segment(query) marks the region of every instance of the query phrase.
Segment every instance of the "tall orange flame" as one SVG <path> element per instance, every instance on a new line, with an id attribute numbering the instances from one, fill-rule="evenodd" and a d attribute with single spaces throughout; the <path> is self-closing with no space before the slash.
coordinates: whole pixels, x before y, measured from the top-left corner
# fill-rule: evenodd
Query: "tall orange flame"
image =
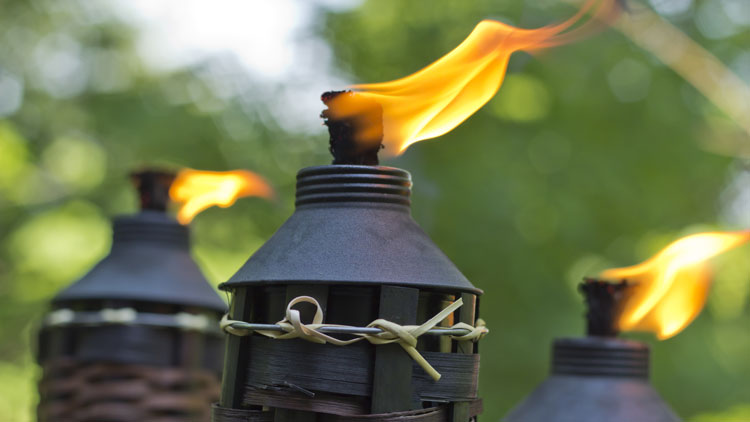
<path id="1" fill-rule="evenodd" d="M 574 41 L 590 33 L 615 17 L 621 9 L 617 0 L 587 0 L 575 16 L 559 24 L 530 30 L 517 28 L 494 20 L 483 20 L 459 46 L 429 66 L 409 76 L 389 82 L 353 86 L 355 95 L 339 95 L 326 102 L 329 108 L 327 116 L 336 119 L 359 117 L 359 121 L 366 122 L 363 127 L 357 127 L 357 141 L 364 142 L 381 129 L 372 127 L 372 122 L 380 123 L 381 119 L 363 115 L 363 104 L 370 100 L 381 105 L 384 154 L 398 155 L 415 142 L 436 137 L 448 132 L 468 118 L 492 98 L 499 89 L 503 81 L 511 54 L 518 51 L 534 51 Z M 580 26 L 571 28 L 583 20 L 590 12 L 591 18 Z M 373 107 L 366 107 L 367 112 L 372 112 Z"/>
<path id="2" fill-rule="evenodd" d="M 615 280 L 626 280 L 634 284 L 632 290 L 624 301 L 623 308 L 618 321 L 618 328 L 623 331 L 653 331 L 661 340 L 674 336 L 687 326 L 701 311 L 707 298 L 711 282 L 711 272 L 707 261 L 711 258 L 750 240 L 750 230 L 740 232 L 713 232 L 696 234 L 684 237 L 670 244 L 656 255 L 643 263 L 634 266 L 606 270 L 601 275 L 602 279 Z"/>
<path id="3" fill-rule="evenodd" d="M 177 215 L 178 221 L 183 224 L 187 224 L 200 212 L 212 206 L 229 207 L 240 197 L 253 196 L 268 198 L 273 197 L 274 193 L 271 187 L 261 176 L 246 170 L 239 170 L 223 172 L 202 171 L 187 169 L 179 172 L 170 189 L 170 197 L 174 202 L 182 203 Z"/>

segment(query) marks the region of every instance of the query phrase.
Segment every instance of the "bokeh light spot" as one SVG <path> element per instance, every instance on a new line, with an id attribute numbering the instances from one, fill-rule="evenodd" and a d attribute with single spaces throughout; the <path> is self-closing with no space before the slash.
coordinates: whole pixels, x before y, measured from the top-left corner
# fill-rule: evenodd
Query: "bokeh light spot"
<path id="1" fill-rule="evenodd" d="M 661 15 L 670 16 L 679 15 L 689 12 L 693 5 L 693 0 L 649 0 L 649 2 L 654 9 Z"/>
<path id="2" fill-rule="evenodd" d="M 0 72 L 0 117 L 12 115 L 14 113 L 20 108 L 23 98 L 23 83 L 17 78 L 6 72 Z"/>
<path id="3" fill-rule="evenodd" d="M 746 26 L 750 25 L 750 3 L 746 0 L 720 0 L 726 14 L 732 22 L 738 25 Z"/>
<path id="4" fill-rule="evenodd" d="M 68 98 L 80 94 L 87 86 L 89 69 L 84 61 L 81 45 L 67 34 L 61 33 L 55 33 L 47 36 L 38 43 L 33 52 L 37 75 L 37 83 L 53 97 L 62 98 Z"/>
<path id="5" fill-rule="evenodd" d="M 99 185 L 104 178 L 106 171 L 106 154 L 98 143 L 81 137 L 65 137 L 56 139 L 43 152 L 43 159 L 44 167 L 62 184 L 72 190 L 87 190 Z"/>
<path id="6" fill-rule="evenodd" d="M 10 248 L 17 270 L 26 273 L 32 273 L 48 279 L 62 282 L 69 281 L 78 276 L 106 253 L 110 240 L 110 224 L 93 204 L 82 201 L 74 201 L 57 208 L 35 215 L 18 227 L 10 236 Z M 38 289 L 25 289 L 29 294 L 38 293 Z"/>
<path id="7" fill-rule="evenodd" d="M 519 122 L 532 122 L 540 120 L 548 115 L 551 107 L 551 98 L 549 93 L 543 83 L 538 79 L 532 76 L 524 74 L 512 74 L 507 76 L 499 92 L 490 103 L 491 109 L 496 115 L 504 119 Z"/>
<path id="8" fill-rule="evenodd" d="M 705 37 L 711 39 L 722 39 L 734 35 L 740 30 L 727 13 L 727 9 L 723 7 L 722 2 L 718 1 L 706 1 L 701 4 L 696 12 L 695 19 L 696 26 Z"/>
<path id="9" fill-rule="evenodd" d="M 18 364 L 14 362 L 0 362 L 0 404 L 0 415 L 5 421 L 24 422 L 32 422 L 28 409 L 34 405 L 35 390 L 35 365 L 27 361 L 22 364 Z"/>
<path id="10" fill-rule="evenodd" d="M 611 90 L 618 100 L 625 103 L 640 101 L 648 95 L 651 81 L 651 73 L 648 67 L 644 64 L 636 60 L 627 58 L 617 63 L 609 73 L 607 78 Z"/>
<path id="11" fill-rule="evenodd" d="M 18 133 L 10 122 L 0 121 L 0 161 L 0 189 L 4 190 L 9 188 L 15 184 L 20 176 L 23 175 L 30 165 L 29 160 L 29 153 L 26 140 Z"/>

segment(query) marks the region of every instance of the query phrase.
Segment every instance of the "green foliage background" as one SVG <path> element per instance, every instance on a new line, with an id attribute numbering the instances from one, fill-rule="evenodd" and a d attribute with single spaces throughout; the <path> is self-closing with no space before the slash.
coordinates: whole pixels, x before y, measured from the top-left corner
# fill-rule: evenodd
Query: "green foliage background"
<path id="1" fill-rule="evenodd" d="M 493 331 L 482 343 L 481 395 L 485 398 L 485 420 L 497 420 L 546 376 L 551 339 L 582 333 L 582 307 L 575 283 L 608 266 L 624 266 L 641 261 L 680 235 L 705 229 L 733 228 L 726 209 L 736 195 L 734 181 L 744 173 L 739 146 L 747 137 L 681 78 L 615 31 L 607 31 L 593 38 L 536 56 L 514 55 L 506 82 L 494 100 L 461 126 L 441 138 L 414 145 L 402 156 L 383 163 L 411 170 L 415 182 L 413 216 L 475 285 L 483 289 L 482 314 Z M 294 174 L 300 167 L 328 162 L 324 129 L 299 133 L 285 129 L 268 110 L 274 94 L 234 67 L 220 78 L 242 79 L 242 96 L 219 95 L 214 82 L 216 63 L 210 60 L 172 72 L 148 71 L 135 52 L 135 28 L 85 1 L 0 0 L 0 75 L 11 74 L 25 82 L 20 109 L 0 119 L 0 335 L 0 420 L 23 421 L 31 419 L 37 370 L 32 357 L 34 330 L 49 298 L 88 269 L 109 250 L 109 217 L 135 210 L 135 198 L 126 178 L 131 169 L 153 163 L 215 170 L 247 168 L 265 175 L 280 193 L 275 203 L 245 198 L 229 209 L 209 209 L 193 221 L 196 257 L 213 283 L 224 281 L 293 211 Z M 525 27 L 539 26 L 569 16 L 574 7 L 561 2 L 520 0 L 428 1 L 369 0 L 350 10 L 320 13 L 316 30 L 332 47 L 337 65 L 357 82 L 385 81 L 409 74 L 440 57 L 463 40 L 480 19 L 494 18 Z M 750 378 L 750 327 L 747 309 L 750 269 L 747 247 L 720 258 L 717 281 L 706 310 L 686 331 L 662 343 L 648 336 L 638 336 L 652 345 L 653 383 L 680 415 L 698 421 L 749 420 Z M 736 61 L 750 42 L 748 27 L 727 36 L 706 38 L 696 17 L 705 0 L 672 20 L 726 63 Z M 75 81 L 56 81 L 44 61 L 46 45 L 72 45 L 81 55 L 88 78 L 75 90 Z"/>

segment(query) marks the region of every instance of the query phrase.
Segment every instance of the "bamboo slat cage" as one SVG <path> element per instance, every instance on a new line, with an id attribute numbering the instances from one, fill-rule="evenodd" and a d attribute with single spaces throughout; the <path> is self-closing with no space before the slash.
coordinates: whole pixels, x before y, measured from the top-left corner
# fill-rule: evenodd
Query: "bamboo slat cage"
<path id="1" fill-rule="evenodd" d="M 293 306 L 304 322 L 311 322 L 317 311 L 310 298 L 315 299 L 323 323 L 362 327 L 379 318 L 402 326 L 425 323 L 460 299 L 463 305 L 439 321 L 438 327 L 449 327 L 460 322 L 473 325 L 477 319 L 479 290 L 470 283 L 410 217 L 411 176 L 406 171 L 388 167 L 353 165 L 331 165 L 303 169 L 297 176 L 296 212 L 248 261 L 230 280 L 219 287 L 232 294 L 229 317 L 240 328 L 244 323 L 273 324 L 282 319 L 290 302 L 304 301 Z M 228 336 L 221 401 L 213 410 L 214 422 L 243 421 L 382 421 L 469 422 L 482 412 L 476 389 L 479 367 L 478 345 L 471 341 L 457 341 L 448 336 L 419 336 L 415 349 L 442 377 L 437 381 L 398 343 L 375 345 L 365 341 L 340 347 L 301 339 L 271 339 L 257 333 Z"/>

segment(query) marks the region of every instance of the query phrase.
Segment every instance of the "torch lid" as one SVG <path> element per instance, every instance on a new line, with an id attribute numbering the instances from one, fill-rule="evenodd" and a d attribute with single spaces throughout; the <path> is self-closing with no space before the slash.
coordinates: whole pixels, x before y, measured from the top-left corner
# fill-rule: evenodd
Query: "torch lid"
<path id="1" fill-rule="evenodd" d="M 219 287 L 226 290 L 247 285 L 278 284 L 342 284 L 395 285 L 451 291 L 480 293 L 433 242 L 412 218 L 409 212 L 411 177 L 407 171 L 391 167 L 352 165 L 329 165 L 307 168 L 300 171 L 297 177 L 296 211 L 279 229 L 240 269 L 230 280 Z"/>
<path id="2" fill-rule="evenodd" d="M 201 307 L 219 312 L 226 311 L 226 305 L 214 289 L 209 285 L 190 255 L 188 228 L 179 224 L 162 212 L 144 209 L 138 214 L 115 219 L 113 227 L 113 241 L 110 254 L 101 261 L 84 277 L 59 293 L 51 302 L 57 306 L 85 300 L 117 300 L 138 301 L 165 304 Z"/>

